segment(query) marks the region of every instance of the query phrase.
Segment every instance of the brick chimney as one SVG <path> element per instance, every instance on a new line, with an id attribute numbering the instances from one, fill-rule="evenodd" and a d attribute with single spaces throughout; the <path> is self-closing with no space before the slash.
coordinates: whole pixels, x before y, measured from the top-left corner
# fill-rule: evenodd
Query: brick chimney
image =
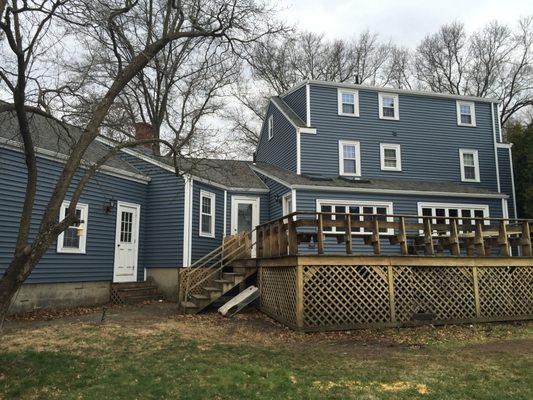
<path id="1" fill-rule="evenodd" d="M 154 131 L 152 125 L 148 123 L 143 122 L 139 122 L 133 124 L 135 131 L 135 140 L 141 140 L 150 139 L 154 137 Z M 153 143 L 146 143 L 142 145 L 151 150 L 153 150 L 157 144 Z"/>

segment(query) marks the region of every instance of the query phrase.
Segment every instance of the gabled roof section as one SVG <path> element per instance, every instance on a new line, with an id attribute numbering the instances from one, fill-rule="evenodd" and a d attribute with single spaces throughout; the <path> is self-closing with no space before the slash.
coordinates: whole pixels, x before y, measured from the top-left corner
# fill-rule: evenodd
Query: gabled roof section
<path id="1" fill-rule="evenodd" d="M 406 194 L 421 194 L 437 196 L 451 196 L 456 195 L 468 197 L 491 198 L 507 198 L 508 196 L 503 194 L 481 188 L 450 182 L 443 181 L 401 180 L 378 179 L 361 177 L 360 179 L 347 179 L 343 177 L 335 177 L 315 175 L 310 176 L 302 175 L 298 175 L 285 169 L 263 162 L 257 163 L 253 168 L 258 173 L 277 181 L 282 184 L 293 189 L 336 191 L 371 193 Z"/>
<path id="2" fill-rule="evenodd" d="M 272 103 L 280 110 L 291 124 L 297 128 L 307 128 L 306 124 L 287 104 L 278 96 L 273 96 L 271 99 Z"/>
<path id="3" fill-rule="evenodd" d="M 78 141 L 83 132 L 80 128 L 67 124 L 62 123 L 56 119 L 37 114 L 33 112 L 28 112 L 28 119 L 34 145 L 38 153 L 60 160 L 64 160 L 70 155 L 72 146 Z M 13 147 L 22 149 L 22 138 L 20 135 L 18 121 L 14 112 L 10 111 L 0 112 L 0 139 L 5 144 L 9 144 Z M 149 180 L 142 173 L 118 156 L 113 156 L 103 164 L 102 171 L 111 170 L 144 180 Z M 108 153 L 108 149 L 98 141 L 94 141 L 90 145 L 84 156 L 83 160 L 88 163 L 95 163 Z"/>
<path id="4" fill-rule="evenodd" d="M 280 95 L 281 99 L 298 89 L 307 84 L 312 84 L 324 86 L 329 86 L 339 88 L 343 88 L 357 90 L 366 90 L 380 92 L 394 93 L 410 95 L 446 98 L 457 100 L 473 101 L 491 103 L 499 103 L 500 100 L 492 98 L 488 98 L 442 93 L 428 91 L 414 90 L 399 89 L 388 87 L 381 87 L 368 85 L 347 83 L 343 82 L 335 82 L 316 80 L 304 80 L 293 87 L 286 92 Z"/>

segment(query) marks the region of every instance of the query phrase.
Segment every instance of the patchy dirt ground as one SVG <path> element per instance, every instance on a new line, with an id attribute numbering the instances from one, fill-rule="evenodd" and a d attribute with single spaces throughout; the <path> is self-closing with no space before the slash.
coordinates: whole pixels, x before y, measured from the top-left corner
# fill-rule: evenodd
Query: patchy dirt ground
<path id="1" fill-rule="evenodd" d="M 203 313 L 199 315 L 179 315 L 176 304 L 163 302 L 131 306 L 106 306 L 104 321 L 102 322 L 104 307 L 70 309 L 52 312 L 45 311 L 15 316 L 5 323 L 0 350 L 28 345 L 34 348 L 55 346 L 59 348 L 67 343 L 60 342 L 53 344 L 46 341 L 46 332 L 59 329 L 66 333 L 72 325 L 83 325 L 99 327 L 98 333 L 105 340 L 106 335 L 111 335 L 115 329 L 125 329 L 137 335 L 149 335 L 169 331 L 176 332 L 185 337 L 205 343 L 240 343 L 261 344 L 274 347 L 286 346 L 297 347 L 301 346 L 331 352 L 370 357 L 390 352 L 422 350 L 429 345 L 444 345 L 451 341 L 464 341 L 466 350 L 473 352 L 502 352 L 533 355 L 533 321 L 525 322 L 442 326 L 438 327 L 428 326 L 413 328 L 370 329 L 336 332 L 310 333 L 295 332 L 256 310 L 249 309 L 230 318 L 223 317 L 214 311 Z"/>

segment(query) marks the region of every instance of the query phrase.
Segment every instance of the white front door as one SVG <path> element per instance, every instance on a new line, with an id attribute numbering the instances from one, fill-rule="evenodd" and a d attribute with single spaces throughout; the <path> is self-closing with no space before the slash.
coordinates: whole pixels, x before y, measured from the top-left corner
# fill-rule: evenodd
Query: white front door
<path id="1" fill-rule="evenodd" d="M 232 196 L 231 213 L 231 234 L 246 231 L 252 231 L 259 223 L 259 213 L 260 201 L 259 197 L 236 196 Z M 251 238 L 253 244 L 256 240 L 256 234 L 254 231 Z M 255 245 L 252 249 L 252 257 L 255 257 Z"/>
<path id="2" fill-rule="evenodd" d="M 127 203 L 118 201 L 117 206 L 116 235 L 115 246 L 114 273 L 113 282 L 135 282 L 137 278 L 138 245 L 139 227 L 140 205 Z"/>

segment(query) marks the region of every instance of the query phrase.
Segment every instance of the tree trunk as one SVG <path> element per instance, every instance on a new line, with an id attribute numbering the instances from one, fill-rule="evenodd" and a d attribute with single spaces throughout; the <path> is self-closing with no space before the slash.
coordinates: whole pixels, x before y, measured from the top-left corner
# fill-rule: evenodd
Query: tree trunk
<path id="1" fill-rule="evenodd" d="M 33 269 L 30 264 L 30 257 L 25 254 L 21 254 L 14 257 L 0 280 L 0 334 L 2 331 L 4 321 L 12 302 L 13 298 Z"/>

